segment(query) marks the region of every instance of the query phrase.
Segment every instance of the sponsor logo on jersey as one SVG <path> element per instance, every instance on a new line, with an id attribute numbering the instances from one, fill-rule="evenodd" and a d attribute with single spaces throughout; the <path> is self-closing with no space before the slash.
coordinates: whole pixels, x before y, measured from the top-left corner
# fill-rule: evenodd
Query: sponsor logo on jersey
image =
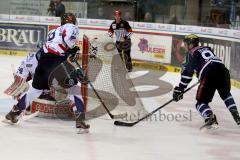
<path id="1" fill-rule="evenodd" d="M 26 67 L 32 67 L 34 65 L 32 64 L 26 64 Z"/>

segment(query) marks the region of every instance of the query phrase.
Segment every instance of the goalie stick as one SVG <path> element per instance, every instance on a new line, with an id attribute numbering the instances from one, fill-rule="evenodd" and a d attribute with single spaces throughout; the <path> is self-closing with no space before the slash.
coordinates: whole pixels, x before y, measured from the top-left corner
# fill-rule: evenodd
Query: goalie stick
<path id="1" fill-rule="evenodd" d="M 173 98 L 161 106 L 157 108 L 151 112 L 149 113 L 145 116 L 134 122 L 127 123 L 129 122 L 116 121 L 115 120 L 114 125 L 119 126 L 131 127 L 135 125 L 141 121 L 149 117 L 159 110 L 161 109 L 172 102 L 173 100 L 174 102 Z M 183 92 L 183 94 L 185 93 L 197 85 L 198 85 L 199 82 L 198 82 L 194 84 Z"/>
<path id="2" fill-rule="evenodd" d="M 16 74 L 14 64 L 11 64 L 11 67 L 13 76 L 14 78 Z"/>
<path id="3" fill-rule="evenodd" d="M 127 116 L 127 113 L 119 114 L 120 115 L 115 115 L 111 114 L 110 110 L 108 109 L 101 97 L 96 90 L 92 83 L 88 80 L 87 82 L 90 86 L 97 97 L 100 101 L 102 105 L 108 114 L 111 118 L 112 119 L 118 119 L 123 118 Z M 83 70 L 79 63 L 76 61 L 75 62 L 77 66 L 80 70 L 82 75 L 84 75 L 83 72 Z"/>

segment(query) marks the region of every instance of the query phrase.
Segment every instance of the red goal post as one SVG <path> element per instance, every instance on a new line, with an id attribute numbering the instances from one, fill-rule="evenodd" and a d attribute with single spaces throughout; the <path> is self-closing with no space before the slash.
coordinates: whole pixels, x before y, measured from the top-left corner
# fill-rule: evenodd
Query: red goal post
<path id="1" fill-rule="evenodd" d="M 82 67 L 85 73 L 87 73 L 88 67 L 88 61 L 89 45 L 89 38 L 85 35 L 83 35 L 82 50 Z M 87 102 L 88 90 L 88 85 L 86 84 L 82 84 L 81 87 L 81 92 L 83 100 L 84 106 L 84 110 L 86 111 Z"/>

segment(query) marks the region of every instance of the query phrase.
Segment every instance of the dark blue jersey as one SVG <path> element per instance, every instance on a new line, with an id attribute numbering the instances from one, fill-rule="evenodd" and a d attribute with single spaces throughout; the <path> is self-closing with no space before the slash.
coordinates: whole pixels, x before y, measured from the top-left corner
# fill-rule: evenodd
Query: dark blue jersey
<path id="1" fill-rule="evenodd" d="M 198 46 L 189 51 L 189 53 L 187 53 L 186 60 L 182 65 L 181 81 L 179 85 L 179 87 L 184 88 L 186 88 L 192 79 L 193 74 L 196 73 L 197 76 L 199 80 L 201 80 L 208 70 L 211 69 L 211 65 L 218 64 L 216 65 L 220 64 L 223 65 L 222 61 L 214 54 L 210 47 L 202 46 Z"/>

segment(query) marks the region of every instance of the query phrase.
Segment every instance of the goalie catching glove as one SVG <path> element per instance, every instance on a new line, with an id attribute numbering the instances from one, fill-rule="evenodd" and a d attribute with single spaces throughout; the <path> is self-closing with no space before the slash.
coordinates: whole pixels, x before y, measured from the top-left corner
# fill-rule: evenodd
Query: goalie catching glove
<path id="1" fill-rule="evenodd" d="M 22 93 L 28 90 L 29 89 L 29 85 L 24 78 L 21 77 L 17 75 L 14 76 L 14 82 L 3 92 L 8 95 L 13 96 L 14 100 L 15 99 Z"/>
<path id="2" fill-rule="evenodd" d="M 183 99 L 183 97 L 184 89 L 178 86 L 177 85 L 174 89 L 173 94 L 173 100 L 177 102 L 178 101 L 182 99 Z"/>
<path id="3" fill-rule="evenodd" d="M 122 50 L 126 51 L 130 50 L 131 46 L 131 41 L 129 37 L 125 36 L 125 37 L 121 39 L 119 45 L 118 43 L 118 48 Z"/>
<path id="4" fill-rule="evenodd" d="M 89 81 L 87 76 L 82 69 L 78 68 L 78 70 L 77 68 L 75 72 L 76 76 L 82 85 L 83 84 L 87 84 L 88 82 Z"/>

